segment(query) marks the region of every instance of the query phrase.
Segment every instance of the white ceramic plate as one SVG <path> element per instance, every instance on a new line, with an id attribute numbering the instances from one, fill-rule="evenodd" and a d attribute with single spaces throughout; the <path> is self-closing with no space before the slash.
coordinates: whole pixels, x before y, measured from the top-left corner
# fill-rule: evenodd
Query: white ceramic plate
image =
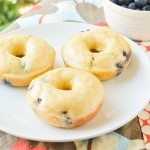
<path id="1" fill-rule="evenodd" d="M 130 44 L 132 48 L 132 59 L 130 64 L 126 71 L 117 77 L 107 81 L 103 82 L 105 93 L 105 101 L 102 109 L 96 117 L 88 123 L 82 126 L 72 129 L 62 129 L 53 127 L 48 125 L 44 123 L 35 116 L 32 112 L 30 108 L 27 103 L 26 96 L 27 88 L 19 88 L 11 87 L 1 84 L 0 85 L 0 129 L 11 134 L 21 137 L 34 140 L 45 141 L 52 141 L 59 142 L 77 140 L 85 139 L 93 137 L 107 133 L 118 128 L 122 126 L 128 122 L 132 119 L 144 108 L 150 97 L 150 64 L 149 60 L 144 52 L 133 42 L 129 39 L 125 38 Z M 93 25 L 84 24 L 80 23 L 55 23 L 53 24 L 42 25 L 21 29 L 17 30 L 11 33 L 25 33 L 38 36 L 44 39 L 54 47 L 56 51 L 57 56 L 55 64 L 55 68 L 64 66 L 61 55 L 61 49 L 63 45 L 66 41 L 73 33 L 97 27 Z"/>

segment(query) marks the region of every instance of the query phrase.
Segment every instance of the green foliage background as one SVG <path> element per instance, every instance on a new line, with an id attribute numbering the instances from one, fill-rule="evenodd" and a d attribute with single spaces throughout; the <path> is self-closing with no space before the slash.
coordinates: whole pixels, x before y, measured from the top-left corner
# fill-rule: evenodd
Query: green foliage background
<path id="1" fill-rule="evenodd" d="M 0 26 L 5 25 L 15 20 L 20 16 L 19 11 L 19 7 L 25 6 L 30 4 L 34 4 L 40 1 L 38 0 L 17 0 L 16 3 L 12 3 L 12 1 L 10 0 L 0 0 Z"/>

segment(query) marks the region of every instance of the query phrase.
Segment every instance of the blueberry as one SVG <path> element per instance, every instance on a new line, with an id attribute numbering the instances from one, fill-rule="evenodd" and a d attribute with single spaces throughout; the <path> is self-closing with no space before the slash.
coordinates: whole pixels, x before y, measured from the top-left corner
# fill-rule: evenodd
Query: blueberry
<path id="1" fill-rule="evenodd" d="M 140 8 L 138 8 L 135 10 L 142 11 L 142 9 Z"/>
<path id="2" fill-rule="evenodd" d="M 137 7 L 135 3 L 130 3 L 128 6 L 129 9 L 135 10 Z"/>
<path id="3" fill-rule="evenodd" d="M 142 7 L 146 5 L 147 4 L 147 0 L 135 0 L 135 3 L 137 7 Z"/>
<path id="4" fill-rule="evenodd" d="M 150 5 L 147 5 L 143 7 L 142 10 L 145 11 L 150 11 Z"/>
<path id="5" fill-rule="evenodd" d="M 128 5 L 133 2 L 135 1 L 133 0 L 125 0 L 124 4 L 127 5 Z"/>
<path id="6" fill-rule="evenodd" d="M 150 0 L 147 0 L 147 4 L 149 4 L 150 6 Z"/>
<path id="7" fill-rule="evenodd" d="M 118 0 L 118 4 L 121 5 L 128 5 L 132 2 L 134 1 L 132 0 Z"/>
<path id="8" fill-rule="evenodd" d="M 126 5 L 121 5 L 121 7 L 128 8 L 128 6 Z"/>
<path id="9" fill-rule="evenodd" d="M 112 2 L 116 4 L 117 4 L 117 0 L 109 0 Z"/>
<path id="10" fill-rule="evenodd" d="M 121 5 L 125 5 L 125 0 L 118 0 L 118 4 Z"/>

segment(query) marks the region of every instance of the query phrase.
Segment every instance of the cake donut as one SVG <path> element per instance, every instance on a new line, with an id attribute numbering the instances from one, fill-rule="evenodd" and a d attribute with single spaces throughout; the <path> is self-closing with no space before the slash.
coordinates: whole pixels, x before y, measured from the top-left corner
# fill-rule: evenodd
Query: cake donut
<path id="1" fill-rule="evenodd" d="M 74 35 L 67 41 L 62 50 L 62 55 L 65 65 L 69 67 L 76 68 L 82 70 L 88 71 L 92 73 L 97 76 L 100 80 L 107 80 L 112 78 L 118 75 L 128 66 L 131 57 L 131 50 L 130 46 L 126 40 L 120 35 L 114 31 L 107 27 L 100 27 L 95 29 L 94 29 L 83 32 L 77 33 Z"/>
<path id="2" fill-rule="evenodd" d="M 40 119 L 49 124 L 57 127 L 66 128 L 72 128 L 84 124 L 93 118 L 99 111 L 102 105 L 104 98 L 104 94 L 103 87 L 100 81 L 97 77 L 92 74 L 88 72 L 70 68 L 58 68 L 60 69 L 55 69 L 44 74 L 34 79 L 31 83 L 27 94 L 27 98 L 30 105 L 33 111 Z"/>
<path id="3" fill-rule="evenodd" d="M 32 79 L 40 75 L 53 68 L 55 57 L 55 52 L 53 48 L 45 41 L 37 37 L 24 34 L 14 34 L 1 38 L 0 41 L 0 81 L 13 86 L 28 86 Z"/>

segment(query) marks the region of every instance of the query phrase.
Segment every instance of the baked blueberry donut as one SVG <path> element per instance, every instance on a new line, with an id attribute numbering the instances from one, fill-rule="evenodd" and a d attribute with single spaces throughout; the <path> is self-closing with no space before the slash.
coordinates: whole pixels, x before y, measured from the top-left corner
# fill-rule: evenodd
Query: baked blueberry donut
<path id="1" fill-rule="evenodd" d="M 95 29 L 94 29 L 83 32 L 77 33 L 74 35 L 67 41 L 62 50 L 62 55 L 65 65 L 69 67 L 76 68 L 82 70 L 88 71 L 92 73 L 97 76 L 100 80 L 107 80 L 112 78 L 118 75 L 128 66 L 130 59 L 131 54 L 131 50 L 130 46 L 126 40 L 120 35 L 107 27 L 100 27 Z"/>
<path id="2" fill-rule="evenodd" d="M 102 85 L 99 79 L 92 74 L 91 73 L 75 69 L 67 68 L 58 68 L 60 69 L 55 69 L 44 74 L 39 77 L 35 78 L 31 83 L 27 95 L 28 101 L 35 114 L 41 119 L 45 122 L 54 126 L 58 127 L 67 128 L 72 128 L 84 124 L 93 118 L 99 111 L 102 105 L 104 97 L 104 93 Z"/>
<path id="3" fill-rule="evenodd" d="M 53 68 L 53 66 L 55 58 L 55 52 L 53 48 L 45 41 L 37 37 L 32 36 L 24 34 L 13 34 L 0 39 L 0 81 L 13 86 L 28 86 L 32 79 L 40 75 Z"/>

